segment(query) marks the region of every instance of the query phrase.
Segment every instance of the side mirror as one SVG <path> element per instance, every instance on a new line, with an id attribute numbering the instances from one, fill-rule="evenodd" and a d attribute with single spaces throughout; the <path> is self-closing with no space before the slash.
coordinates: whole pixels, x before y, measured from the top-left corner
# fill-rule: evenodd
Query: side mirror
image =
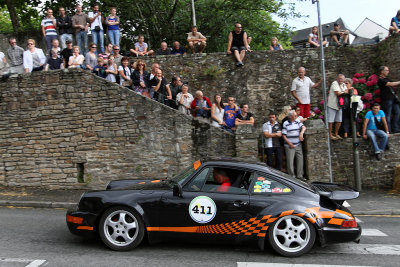
<path id="1" fill-rule="evenodd" d="M 173 187 L 173 196 L 177 196 L 182 198 L 182 188 L 180 184 L 175 184 Z"/>

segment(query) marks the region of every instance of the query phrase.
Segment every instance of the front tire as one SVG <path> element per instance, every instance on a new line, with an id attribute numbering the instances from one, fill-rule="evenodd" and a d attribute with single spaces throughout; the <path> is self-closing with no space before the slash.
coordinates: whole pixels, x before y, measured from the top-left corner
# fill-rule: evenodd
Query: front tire
<path id="1" fill-rule="evenodd" d="M 316 232 L 314 227 L 311 223 L 304 219 L 300 217 L 292 215 L 288 215 L 278 219 L 277 221 L 272 224 L 268 232 L 268 240 L 272 248 L 279 254 L 284 256 L 293 257 L 302 255 L 306 253 L 313 247 L 315 240 L 316 236 Z"/>
<path id="2" fill-rule="evenodd" d="M 102 216 L 99 225 L 99 230 L 100 236 L 104 244 L 110 248 L 117 251 L 127 251 L 132 249 L 138 246 L 141 242 L 144 236 L 144 224 L 139 214 L 133 210 L 129 208 L 125 207 L 112 207 L 105 212 Z"/>

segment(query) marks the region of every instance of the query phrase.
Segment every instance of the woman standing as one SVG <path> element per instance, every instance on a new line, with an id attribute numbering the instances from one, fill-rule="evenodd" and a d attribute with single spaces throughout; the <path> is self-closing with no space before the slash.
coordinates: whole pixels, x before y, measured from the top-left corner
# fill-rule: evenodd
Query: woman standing
<path id="1" fill-rule="evenodd" d="M 97 46 L 95 43 L 91 43 L 89 52 L 85 55 L 86 69 L 92 72 L 94 67 L 97 65 L 97 57 L 96 52 Z"/>
<path id="2" fill-rule="evenodd" d="M 80 55 L 80 50 L 79 46 L 74 46 L 73 49 L 73 54 L 69 59 L 69 63 L 68 61 L 69 68 L 82 68 L 81 64 L 82 65 L 84 60 L 84 56 L 82 55 Z M 96 63 L 97 65 L 97 60 Z"/>
<path id="3" fill-rule="evenodd" d="M 43 49 L 37 48 L 35 46 L 35 40 L 29 38 L 27 42 L 28 48 L 23 54 L 23 63 L 25 70 L 26 73 L 36 71 L 42 71 L 44 67 L 45 61 L 46 63 L 46 58 L 42 50 Z"/>
<path id="4" fill-rule="evenodd" d="M 106 78 L 108 80 L 115 83 L 116 81 L 116 76 L 118 73 L 117 66 L 114 62 L 114 56 L 112 55 L 111 54 L 108 58 L 107 66 L 108 66 L 106 70 L 105 71 L 107 75 Z"/>
<path id="5" fill-rule="evenodd" d="M 144 61 L 140 59 L 136 61 L 135 67 L 131 75 L 132 85 L 133 83 L 132 88 L 134 91 L 143 95 L 150 98 L 150 94 L 149 90 L 150 84 L 150 75 L 146 70 L 145 72 L 146 65 Z"/>
<path id="6" fill-rule="evenodd" d="M 121 66 L 119 66 L 118 70 L 120 78 L 120 85 L 131 89 L 132 82 L 130 76 L 131 78 L 131 71 L 128 65 L 129 65 L 129 57 L 126 57 L 126 56 L 121 59 Z"/>
<path id="7" fill-rule="evenodd" d="M 224 115 L 224 104 L 222 101 L 222 97 L 220 94 L 216 94 L 214 98 L 214 103 L 212 104 L 211 113 L 211 117 L 213 121 L 212 121 L 211 125 L 218 127 L 226 126 L 223 119 Z"/>
<path id="8" fill-rule="evenodd" d="M 116 14 L 116 8 L 114 7 L 113 6 L 110 10 L 110 16 L 106 18 L 107 32 L 108 37 L 109 41 L 112 45 L 116 45 L 119 46 L 120 42 L 120 33 L 119 26 L 120 20 L 118 16 Z"/>

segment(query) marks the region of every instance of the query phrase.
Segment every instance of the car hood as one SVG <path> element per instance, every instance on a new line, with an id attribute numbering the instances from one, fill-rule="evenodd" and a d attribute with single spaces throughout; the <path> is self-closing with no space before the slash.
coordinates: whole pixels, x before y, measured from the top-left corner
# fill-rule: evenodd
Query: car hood
<path id="1" fill-rule="evenodd" d="M 112 189 L 110 190 L 170 190 L 172 189 L 171 182 L 167 180 L 150 180 L 145 181 L 141 181 L 137 183 L 128 185 L 124 187 L 120 188 Z"/>

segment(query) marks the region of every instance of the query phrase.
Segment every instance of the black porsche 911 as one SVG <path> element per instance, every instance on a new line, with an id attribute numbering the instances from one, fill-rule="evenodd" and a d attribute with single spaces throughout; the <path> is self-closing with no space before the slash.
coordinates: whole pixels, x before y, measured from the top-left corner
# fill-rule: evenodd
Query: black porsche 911
<path id="1" fill-rule="evenodd" d="M 122 251 L 133 249 L 146 237 L 150 243 L 172 240 L 188 240 L 198 242 L 241 244 L 253 244 L 262 249 L 267 246 L 284 256 L 299 256 L 309 251 L 317 240 L 321 246 L 331 242 L 359 242 L 362 230 L 351 213 L 343 204 L 344 200 L 357 198 L 359 193 L 346 186 L 330 183 L 305 183 L 260 163 L 251 163 L 234 159 L 200 159 L 172 179 L 150 180 L 112 180 L 104 191 L 89 191 L 83 194 L 76 210 L 68 210 L 66 217 L 67 225 L 72 233 L 80 235 L 99 234 L 103 242 L 111 249 Z"/>

